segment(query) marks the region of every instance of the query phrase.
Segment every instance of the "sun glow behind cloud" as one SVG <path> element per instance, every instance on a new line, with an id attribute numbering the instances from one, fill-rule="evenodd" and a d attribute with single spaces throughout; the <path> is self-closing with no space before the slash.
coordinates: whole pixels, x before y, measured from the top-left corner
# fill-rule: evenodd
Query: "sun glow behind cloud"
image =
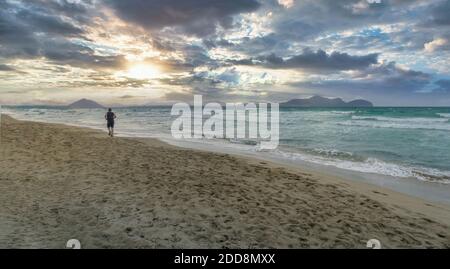
<path id="1" fill-rule="evenodd" d="M 158 78 L 162 75 L 161 71 L 155 65 L 138 63 L 140 64 L 138 64 L 132 65 L 129 69 L 124 72 L 122 71 L 118 72 L 118 76 L 123 76 L 134 79 L 138 79 L 143 80 L 147 79 L 149 80 L 153 79 Z"/>

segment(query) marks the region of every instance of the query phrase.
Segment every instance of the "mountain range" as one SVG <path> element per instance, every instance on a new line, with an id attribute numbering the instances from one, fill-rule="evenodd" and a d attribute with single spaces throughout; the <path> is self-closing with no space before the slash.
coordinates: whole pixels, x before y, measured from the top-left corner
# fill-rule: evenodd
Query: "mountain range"
<path id="1" fill-rule="evenodd" d="M 370 101 L 359 99 L 348 102 L 343 101 L 341 98 L 327 98 L 317 95 L 310 98 L 302 99 L 293 99 L 283 103 L 280 103 L 280 107 L 373 107 L 373 105 Z M 98 103 L 94 101 L 87 99 L 83 98 L 67 106 L 68 108 L 75 109 L 104 109 L 105 107 Z"/>
<path id="2" fill-rule="evenodd" d="M 348 102 L 343 101 L 341 98 L 331 98 L 331 99 L 319 96 L 315 96 L 305 99 L 293 99 L 283 103 L 280 103 L 280 107 L 373 107 L 373 104 L 367 100 L 359 99 Z"/>

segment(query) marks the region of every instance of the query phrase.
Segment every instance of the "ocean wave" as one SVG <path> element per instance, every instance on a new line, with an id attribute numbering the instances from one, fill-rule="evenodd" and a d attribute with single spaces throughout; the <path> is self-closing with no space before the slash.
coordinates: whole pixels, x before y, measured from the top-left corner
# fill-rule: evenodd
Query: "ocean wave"
<path id="1" fill-rule="evenodd" d="M 439 123 L 445 122 L 443 123 L 448 122 L 448 119 L 438 118 L 399 118 L 380 116 L 352 116 L 352 120 L 356 120 L 375 121 L 394 122 L 411 123 L 420 123 L 441 122 Z"/>
<path id="2" fill-rule="evenodd" d="M 450 171 L 442 171 L 437 169 L 418 167 L 410 167 L 392 163 L 385 162 L 375 158 L 368 158 L 363 161 L 344 160 L 335 158 L 330 158 L 295 152 L 290 152 L 279 150 L 275 153 L 281 156 L 293 160 L 297 160 L 324 165 L 336 167 L 342 169 L 359 172 L 378 174 L 388 176 L 404 178 L 414 178 L 423 181 L 446 184 L 450 184 Z"/>
<path id="3" fill-rule="evenodd" d="M 346 121 L 338 122 L 337 125 L 344 126 L 368 127 L 371 128 L 381 128 L 404 129 L 414 129 L 435 130 L 439 130 L 450 131 L 450 125 L 448 119 L 442 118 L 394 118 L 378 116 L 352 116 L 352 119 Z"/>
<path id="4" fill-rule="evenodd" d="M 330 113 L 336 114 L 349 115 L 356 113 L 356 111 L 330 111 Z"/>
<path id="5" fill-rule="evenodd" d="M 26 113 L 24 114 L 30 116 L 37 115 L 44 115 L 48 112 L 47 111 L 46 109 L 31 109 Z"/>
<path id="6" fill-rule="evenodd" d="M 443 118 L 450 118 L 450 113 L 437 113 L 435 114 Z"/>
<path id="7" fill-rule="evenodd" d="M 333 149 L 314 148 L 312 149 L 306 149 L 305 151 L 315 154 L 320 155 L 327 157 L 340 158 L 347 159 L 351 159 L 355 157 L 353 153 L 344 151 L 341 151 Z"/>
<path id="8" fill-rule="evenodd" d="M 0 106 L 0 113 L 3 114 L 13 116 L 17 113 L 13 113 L 15 112 L 11 110 L 4 107 Z"/>
<path id="9" fill-rule="evenodd" d="M 259 143 L 260 142 L 256 140 L 244 139 L 228 139 L 229 142 L 235 144 L 240 144 L 244 145 L 257 146 Z"/>

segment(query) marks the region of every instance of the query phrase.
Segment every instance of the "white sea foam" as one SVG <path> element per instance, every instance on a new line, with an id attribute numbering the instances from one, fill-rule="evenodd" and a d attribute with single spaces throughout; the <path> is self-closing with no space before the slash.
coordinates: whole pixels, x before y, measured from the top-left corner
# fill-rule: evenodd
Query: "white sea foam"
<path id="1" fill-rule="evenodd" d="M 450 118 L 450 113 L 437 113 L 438 116 L 445 118 Z"/>
<path id="2" fill-rule="evenodd" d="M 437 123 L 447 122 L 448 120 L 447 119 L 437 118 L 418 118 L 420 117 L 412 118 L 396 118 L 392 117 L 376 116 L 352 116 L 352 120 L 357 120 L 378 121 L 391 122 L 412 123 L 428 123 L 432 122 Z"/>
<path id="3" fill-rule="evenodd" d="M 450 171 L 445 172 L 436 169 L 419 167 L 410 167 L 382 161 L 375 158 L 369 158 L 364 161 L 359 161 L 345 160 L 320 156 L 316 156 L 297 152 L 290 152 L 279 150 L 275 154 L 294 160 L 297 160 L 336 167 L 347 170 L 360 172 L 378 174 L 395 177 L 406 178 L 415 178 L 424 181 L 436 182 L 446 184 L 450 184 Z"/>
<path id="4" fill-rule="evenodd" d="M 439 130 L 443 130 L 450 131 L 450 123 L 448 119 L 444 118 L 398 118 L 378 116 L 352 116 L 352 120 L 343 121 L 336 124 L 346 126 L 354 126 L 374 128 L 383 128 L 406 129 L 420 129 Z"/>
<path id="5" fill-rule="evenodd" d="M 450 131 L 450 126 L 434 125 L 408 125 L 404 124 L 384 123 L 372 123 L 374 124 L 349 121 L 347 121 L 345 122 L 338 123 L 338 125 L 345 126 L 357 126 L 361 127 L 378 128 L 382 128 L 403 129 L 418 129 L 437 130 Z"/>
<path id="6" fill-rule="evenodd" d="M 330 113 L 336 114 L 349 115 L 356 113 L 355 111 L 330 111 Z"/>

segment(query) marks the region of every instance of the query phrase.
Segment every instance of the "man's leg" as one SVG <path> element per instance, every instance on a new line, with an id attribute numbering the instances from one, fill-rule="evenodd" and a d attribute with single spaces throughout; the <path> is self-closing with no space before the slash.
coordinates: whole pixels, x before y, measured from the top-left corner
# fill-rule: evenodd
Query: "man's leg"
<path id="1" fill-rule="evenodd" d="M 114 135 L 114 127 L 111 127 L 111 137 L 115 136 Z"/>

